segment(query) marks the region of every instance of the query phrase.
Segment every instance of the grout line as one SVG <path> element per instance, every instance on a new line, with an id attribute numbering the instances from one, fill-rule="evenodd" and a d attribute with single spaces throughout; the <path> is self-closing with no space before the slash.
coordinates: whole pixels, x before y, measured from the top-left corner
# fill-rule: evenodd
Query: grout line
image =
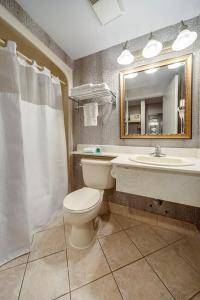
<path id="1" fill-rule="evenodd" d="M 124 230 L 129 239 L 130 239 L 142 255 L 144 257 L 146 257 L 160 251 L 161 250 L 173 245 L 178 242 L 184 239 L 184 237 L 179 238 L 175 241 L 169 243 L 164 246 L 163 246 L 160 248 L 149 253 L 144 255 L 145 254 L 142 254 L 138 247 L 135 243 L 130 237 L 126 231 L 126 229 Z M 165 241 L 164 241 L 165 243 L 167 242 Z"/>
<path id="2" fill-rule="evenodd" d="M 8 267 L 6 269 L 0 270 L 0 273 L 11 269 L 15 268 L 24 264 L 27 264 L 28 262 L 28 258 L 27 256 L 27 260 L 24 262 L 18 264 L 14 266 Z M 19 258 L 20 257 L 24 255 L 26 255 L 30 253 L 31 252 L 27 252 L 27 253 L 21 255 L 13 259 L 13 260 Z M 4 264 L 10 263 L 12 260 L 10 261 L 9 261 L 6 263 Z M 1 267 L 2 267 L 5 265 L 3 264 Z"/>
<path id="3" fill-rule="evenodd" d="M 96 238 L 99 239 L 106 238 L 107 237 L 115 234 L 123 231 L 123 229 L 118 230 L 120 231 L 116 231 L 112 233 L 102 236 L 100 236 L 97 234 Z"/>
<path id="4" fill-rule="evenodd" d="M 30 254 L 30 253 L 29 251 L 26 265 L 24 272 L 23 278 L 21 284 L 18 296 L 18 300 L 20 299 L 21 295 L 22 288 L 24 281 L 26 273 L 26 272 L 28 265 L 28 261 Z M 33 242 L 33 238 L 32 236 L 32 240 Z"/>
<path id="5" fill-rule="evenodd" d="M 200 295 L 200 290 L 196 293 L 190 298 L 187 300 L 193 300 L 196 296 Z"/>
<path id="6" fill-rule="evenodd" d="M 124 300 L 123 296 L 119 287 L 115 278 L 113 274 L 113 272 L 111 268 L 107 258 L 101 245 L 100 241 L 97 239 L 97 240 L 99 244 L 103 254 L 105 258 L 111 272 L 113 278 L 116 284 L 118 290 L 121 296 L 122 300 Z"/>
<path id="7" fill-rule="evenodd" d="M 162 280 L 155 270 L 153 268 L 146 258 L 145 256 L 144 258 L 145 260 L 150 267 L 151 269 L 155 274 L 158 278 L 168 291 L 173 298 L 173 299 L 177 299 L 175 297 L 164 282 Z"/>
<path id="8" fill-rule="evenodd" d="M 171 246 L 180 241 L 184 239 L 185 238 L 179 238 L 179 239 L 168 244 L 156 250 L 145 255 L 143 256 L 145 257 L 149 256 L 158 252 L 161 250 Z"/>
<path id="9" fill-rule="evenodd" d="M 69 271 L 68 256 L 67 241 L 66 237 L 65 224 L 64 225 L 64 234 L 66 249 L 65 254 L 66 252 L 66 260 L 67 264 L 68 276 L 69 288 L 70 296 L 70 300 L 71 300 L 71 291 L 70 276 Z M 63 215 L 63 224 L 64 222 L 64 213 Z"/>
<path id="10" fill-rule="evenodd" d="M 63 221 L 63 224 L 50 227 L 51 228 L 47 228 L 34 232 L 33 236 L 34 235 L 35 235 L 42 232 L 47 231 L 49 231 L 53 229 L 56 229 L 65 225 Z"/>
<path id="11" fill-rule="evenodd" d="M 101 279 L 111 274 L 112 274 L 112 272 L 108 272 L 110 273 L 107 273 L 101 276 L 100 277 L 93 280 L 82 285 L 78 287 L 73 289 L 73 290 L 70 291 L 70 293 L 72 293 L 77 290 L 81 289 L 81 288 L 91 284 L 92 283 L 93 283 L 99 280 L 100 279 Z"/>
<path id="12" fill-rule="evenodd" d="M 36 261 L 47 257 L 58 253 L 62 252 L 66 250 L 66 248 L 65 248 L 61 250 L 56 251 L 58 250 L 54 251 L 56 252 L 50 253 L 48 254 L 37 258 L 29 261 L 28 259 L 27 263 L 31 263 Z"/>
<path id="13" fill-rule="evenodd" d="M 143 258 L 148 264 L 154 273 L 165 287 L 169 293 L 173 298 L 174 300 L 175 298 L 172 294 L 168 288 L 161 279 L 158 275 L 154 270 L 147 260 L 145 255 L 144 257 L 140 250 L 137 246 L 133 241 L 131 238 L 131 240 L 132 242 L 138 250 L 143 257 Z M 126 233 L 129 238 L 130 238 L 127 233 Z M 158 251 L 162 249 L 164 248 L 159 249 Z"/>
<path id="14" fill-rule="evenodd" d="M 71 300 L 71 294 L 70 292 L 63 294 L 58 297 L 51 299 L 54 300 L 58 300 L 67 295 L 69 295 L 70 296 L 70 300 Z"/>

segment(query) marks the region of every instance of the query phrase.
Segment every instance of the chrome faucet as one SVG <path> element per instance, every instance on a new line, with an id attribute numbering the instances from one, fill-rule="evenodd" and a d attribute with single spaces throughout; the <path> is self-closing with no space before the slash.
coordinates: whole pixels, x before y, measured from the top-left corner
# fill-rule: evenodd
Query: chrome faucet
<path id="1" fill-rule="evenodd" d="M 153 156 L 156 157 L 162 157 L 166 155 L 167 154 L 163 154 L 160 146 L 158 145 L 156 145 L 155 148 L 154 152 L 150 154 Z"/>

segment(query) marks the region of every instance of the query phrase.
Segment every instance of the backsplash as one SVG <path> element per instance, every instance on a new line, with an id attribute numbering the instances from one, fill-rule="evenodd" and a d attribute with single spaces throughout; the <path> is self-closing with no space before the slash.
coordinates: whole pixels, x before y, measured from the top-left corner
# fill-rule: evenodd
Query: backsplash
<path id="1" fill-rule="evenodd" d="M 69 66 L 72 68 L 73 66 L 73 62 L 71 58 L 64 52 L 50 36 L 36 23 L 20 5 L 14 0 L 0 0 L 0 4 L 2 5 L 12 14 L 26 27 L 50 49 L 61 59 Z"/>
<path id="2" fill-rule="evenodd" d="M 193 55 L 193 73 L 192 96 L 192 139 L 189 140 L 179 139 L 172 140 L 168 139 L 162 139 L 158 140 L 152 139 L 120 139 L 120 128 L 119 124 L 120 120 L 119 109 L 119 71 L 120 71 L 126 68 L 117 64 L 117 58 L 122 50 L 122 44 L 113 47 L 75 61 L 74 66 L 74 86 L 89 83 L 97 83 L 106 82 L 109 86 L 117 95 L 117 103 L 116 108 L 112 107 L 108 104 L 99 108 L 98 127 L 84 127 L 83 122 L 83 111 L 73 111 L 73 123 L 74 145 L 74 149 L 76 149 L 77 144 L 92 144 L 111 145 L 134 146 L 154 146 L 158 144 L 165 147 L 181 147 L 200 148 L 200 126 L 199 122 L 200 112 L 200 87 L 200 37 L 194 45 L 184 50 L 177 53 L 173 52 L 161 55 L 153 59 L 144 59 L 136 61 L 135 63 L 130 65 L 130 67 L 143 65 L 185 54 L 192 53 Z M 176 38 L 179 26 L 178 24 L 156 31 L 155 33 L 157 38 L 163 42 L 170 41 Z M 131 40 L 129 43 L 129 47 L 133 52 L 141 50 L 146 43 L 148 36 L 147 35 Z M 186 22 L 189 26 L 191 30 L 197 31 L 199 37 L 200 35 L 200 17 L 196 17 Z"/>

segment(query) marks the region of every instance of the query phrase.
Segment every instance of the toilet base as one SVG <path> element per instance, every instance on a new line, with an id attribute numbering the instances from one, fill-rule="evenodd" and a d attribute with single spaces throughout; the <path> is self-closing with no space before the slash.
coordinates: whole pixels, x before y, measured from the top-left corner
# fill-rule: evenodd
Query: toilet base
<path id="1" fill-rule="evenodd" d="M 80 249 L 88 248 L 92 243 L 96 237 L 96 231 L 94 228 L 94 220 L 91 220 L 91 221 L 85 224 L 77 225 L 72 225 L 71 232 L 69 237 L 69 241 L 72 247 Z"/>

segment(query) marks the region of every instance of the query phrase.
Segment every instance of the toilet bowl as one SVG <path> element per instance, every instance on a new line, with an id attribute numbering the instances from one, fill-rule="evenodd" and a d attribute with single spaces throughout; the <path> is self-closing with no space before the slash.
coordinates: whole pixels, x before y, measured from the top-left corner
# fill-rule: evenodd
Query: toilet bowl
<path id="1" fill-rule="evenodd" d="M 69 237 L 69 241 L 72 246 L 76 248 L 84 248 L 89 246 L 92 242 L 95 237 L 95 229 L 93 221 L 97 215 L 102 203 L 104 191 L 85 187 L 69 194 L 64 200 L 65 216 L 68 223 L 72 225 L 71 232 Z"/>
<path id="2" fill-rule="evenodd" d="M 83 178 L 85 183 L 87 187 L 82 188 L 73 192 L 66 196 L 63 202 L 66 220 L 68 224 L 72 226 L 69 238 L 69 242 L 73 247 L 81 249 L 86 248 L 92 243 L 96 236 L 96 229 L 94 223 L 102 204 L 103 199 L 104 189 L 109 189 L 113 187 L 115 182 L 111 175 L 111 169 L 112 165 L 110 161 L 82 159 L 81 162 L 83 174 Z"/>

